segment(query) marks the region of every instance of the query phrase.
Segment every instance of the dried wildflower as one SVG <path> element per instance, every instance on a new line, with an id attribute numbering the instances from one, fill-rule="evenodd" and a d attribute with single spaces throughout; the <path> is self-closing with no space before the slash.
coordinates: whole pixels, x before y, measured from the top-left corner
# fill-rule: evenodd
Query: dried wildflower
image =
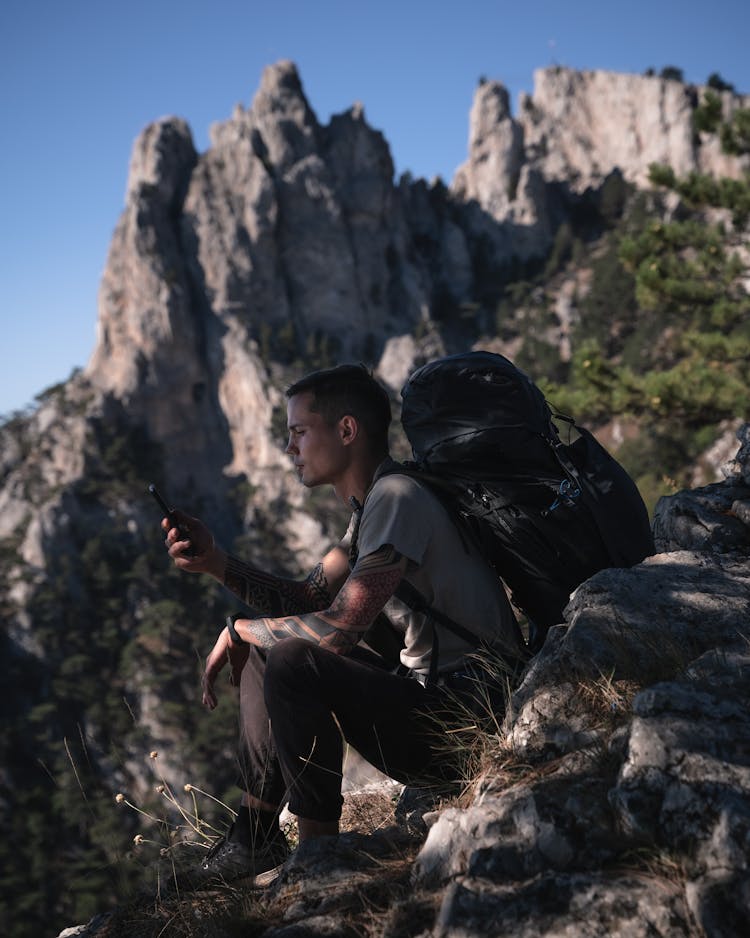
<path id="1" fill-rule="evenodd" d="M 138 834 L 134 836 L 133 841 L 135 845 L 141 845 L 144 841 L 144 837 L 140 834 Z"/>
<path id="2" fill-rule="evenodd" d="M 187 782 L 184 786 L 184 790 L 186 793 L 190 793 L 193 789 L 193 788 L 192 784 L 188 783 Z"/>
<path id="3" fill-rule="evenodd" d="M 158 751 L 156 750 L 152 750 L 149 754 L 149 759 L 150 757 L 153 761 L 154 760 L 158 757 Z"/>
<path id="4" fill-rule="evenodd" d="M 125 795 L 121 793 L 119 793 L 115 796 L 115 800 L 117 804 L 120 804 L 125 802 Z"/>
<path id="5" fill-rule="evenodd" d="M 155 788 L 156 793 L 163 794 L 165 790 L 165 786 L 164 784 L 160 784 L 155 787 Z"/>

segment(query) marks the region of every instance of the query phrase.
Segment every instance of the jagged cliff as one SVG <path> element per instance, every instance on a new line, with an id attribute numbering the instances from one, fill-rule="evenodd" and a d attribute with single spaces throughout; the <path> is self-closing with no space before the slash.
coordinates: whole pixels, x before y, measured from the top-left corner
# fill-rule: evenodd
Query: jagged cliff
<path id="1" fill-rule="evenodd" d="M 681 172 L 693 169 L 737 177 L 749 159 L 722 154 L 715 136 L 695 133 L 690 120 L 701 90 L 659 78 L 552 68 L 536 72 L 534 95 L 524 97 L 518 118 L 511 116 L 507 91 L 496 81 L 479 85 L 471 113 L 469 155 L 449 190 L 417 181 L 394 185 L 391 155 L 382 135 L 368 126 L 359 105 L 321 127 L 306 99 L 294 65 L 284 61 L 266 70 L 252 106 L 213 128 L 210 150 L 197 155 L 186 123 L 173 117 L 148 126 L 134 144 L 124 211 L 115 231 L 101 285 L 97 344 L 86 370 L 55 398 L 48 399 L 25 430 L 3 433 L 3 485 L 0 496 L 0 536 L 7 537 L 29 524 L 19 552 L 26 562 L 38 567 L 45 556 L 38 516 L 83 472 L 85 419 L 117 407 L 162 447 L 165 472 L 177 494 L 200 492 L 219 517 L 227 478 L 247 478 L 269 502 L 280 496 L 296 501 L 281 470 L 285 462 L 271 433 L 273 409 L 281 404 L 273 363 L 362 358 L 381 365 L 380 373 L 396 390 L 417 358 L 441 353 L 445 302 L 453 312 L 472 307 L 486 288 L 487 270 L 497 279 L 514 260 L 545 256 L 555 232 L 583 192 L 597 189 L 613 171 L 640 186 L 652 161 L 665 161 Z M 722 92 L 727 117 L 748 99 Z M 34 475 L 45 484 L 21 495 Z"/>
<path id="2" fill-rule="evenodd" d="M 194 677 L 192 647 L 201 654 L 222 612 L 218 600 L 166 577 L 155 524 L 156 512 L 143 493 L 152 479 L 164 485 L 169 497 L 204 516 L 227 544 L 242 535 L 247 556 L 293 572 L 308 565 L 336 534 L 340 519 L 321 496 L 310 498 L 295 483 L 284 458 L 284 385 L 310 368 L 350 358 L 369 361 L 395 393 L 412 367 L 431 357 L 473 344 L 521 355 L 541 339 L 562 362 L 570 357 L 571 308 L 591 277 L 579 271 L 556 288 L 553 312 L 542 327 L 517 313 L 503 320 L 498 300 L 508 286 L 545 260 L 565 223 L 594 240 L 606 227 L 600 212 L 603 188 L 615 176 L 636 189 L 645 186 L 649 162 L 737 178 L 748 168 L 748 157 L 725 155 L 715 134 L 697 132 L 691 119 L 703 91 L 664 79 L 552 68 L 536 73 L 534 90 L 514 117 L 503 85 L 488 81 L 478 87 L 471 113 L 468 157 L 450 187 L 405 177 L 396 183 L 387 141 L 367 123 L 359 105 L 322 126 L 307 101 L 295 66 L 285 61 L 266 69 L 252 104 L 213 128 L 209 150 L 197 154 L 187 124 L 174 117 L 146 127 L 134 145 L 123 213 L 115 229 L 101 285 L 97 344 L 88 366 L 62 386 L 45 391 L 36 410 L 0 425 L 0 528 L 4 641 L 14 698 L 12 720 L 27 718 L 50 734 L 85 736 L 99 776 L 146 790 L 150 784 L 138 753 L 156 743 L 172 783 L 195 755 L 185 747 L 193 734 L 161 713 L 160 698 L 185 706 Z M 80 702 L 78 688 L 93 673 L 129 706 L 141 734 Z M 12 736 L 1 801 L 11 812 L 17 786 L 29 784 L 14 768 L 21 749 L 26 773 L 39 757 Z M 749 105 L 747 97 L 721 92 L 724 118 Z M 70 725 L 45 719 L 72 699 Z M 101 673 L 91 645 L 111 659 Z M 121 758 L 112 759 L 119 731 L 124 735 Z"/>

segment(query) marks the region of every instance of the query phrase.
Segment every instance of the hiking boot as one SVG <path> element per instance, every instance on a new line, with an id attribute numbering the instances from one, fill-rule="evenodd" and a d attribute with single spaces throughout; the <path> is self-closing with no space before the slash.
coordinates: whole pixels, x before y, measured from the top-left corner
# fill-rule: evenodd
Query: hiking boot
<path id="1" fill-rule="evenodd" d="M 199 865 L 178 875 L 176 884 L 178 888 L 199 889 L 221 885 L 250 878 L 251 882 L 241 884 L 259 887 L 270 885 L 277 877 L 283 864 L 291 854 L 284 834 L 278 829 L 271 837 L 254 847 L 222 837 L 213 844 Z"/>

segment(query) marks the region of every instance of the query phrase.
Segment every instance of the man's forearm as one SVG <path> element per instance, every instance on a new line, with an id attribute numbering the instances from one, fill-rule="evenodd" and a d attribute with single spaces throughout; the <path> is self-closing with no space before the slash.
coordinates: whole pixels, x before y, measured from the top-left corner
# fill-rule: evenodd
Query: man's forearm
<path id="1" fill-rule="evenodd" d="M 234 625 L 245 640 L 263 649 L 269 649 L 278 642 L 286 638 L 301 638 L 338 653 L 347 654 L 357 643 L 366 629 L 347 628 L 343 630 L 339 624 L 333 624 L 324 614 L 308 613 L 308 614 L 273 618 L 267 617 L 244 621 L 239 619 Z"/>
<path id="2" fill-rule="evenodd" d="M 330 604 L 332 599 L 322 563 L 317 565 L 303 582 L 275 576 L 256 569 L 228 554 L 222 583 L 258 616 L 282 617 L 292 615 L 299 615 L 324 609 Z"/>
<path id="3" fill-rule="evenodd" d="M 360 560 L 334 601 L 330 605 L 311 612 L 259 617 L 252 620 L 239 620 L 234 624 L 240 638 L 268 650 L 276 643 L 290 637 L 301 638 L 340 654 L 346 654 L 355 646 L 396 588 L 401 580 L 406 563 L 394 549 L 387 545 L 378 551 Z"/>

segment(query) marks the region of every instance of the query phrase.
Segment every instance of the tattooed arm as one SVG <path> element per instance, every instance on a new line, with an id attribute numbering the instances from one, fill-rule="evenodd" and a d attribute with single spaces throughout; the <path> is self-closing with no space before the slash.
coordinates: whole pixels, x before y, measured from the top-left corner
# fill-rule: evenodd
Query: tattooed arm
<path id="1" fill-rule="evenodd" d="M 208 573 L 225 586 L 250 608 L 255 616 L 282 616 L 312 612 L 327 609 L 349 574 L 348 552 L 341 546 L 330 551 L 305 579 L 301 581 L 276 576 L 262 571 L 228 554 L 216 544 L 209 530 L 197 519 L 176 511 L 176 515 L 183 531 L 189 531 L 189 539 L 176 528 L 170 528 L 166 519 L 162 524 L 166 532 L 166 545 L 169 553 L 178 568 L 187 572 Z M 186 553 L 186 548 L 192 548 L 192 553 Z"/>
<path id="2" fill-rule="evenodd" d="M 277 642 L 290 637 L 303 638 L 339 654 L 347 654 L 357 643 L 400 583 L 408 561 L 388 544 L 367 556 L 360 558 L 333 601 L 325 609 L 304 614 L 296 614 L 235 621 L 235 627 L 241 639 L 267 649 Z"/>
<path id="3" fill-rule="evenodd" d="M 400 583 L 407 565 L 407 559 L 387 545 L 359 560 L 333 602 L 324 610 L 302 614 L 236 620 L 234 626 L 240 638 L 261 648 L 269 648 L 277 642 L 290 637 L 301 637 L 339 654 L 347 654 L 357 643 Z M 234 655 L 243 653 L 247 657 L 247 647 L 234 644 L 227 629 L 223 629 L 207 659 L 202 681 L 204 705 L 210 709 L 216 708 L 215 680 L 229 658 L 231 662 Z"/>
<path id="4" fill-rule="evenodd" d="M 299 581 L 275 576 L 256 569 L 228 554 L 223 581 L 225 586 L 230 590 L 258 616 L 281 616 L 313 612 L 324 609 L 330 604 L 348 573 L 348 559 L 342 549 L 334 548 L 309 574 L 305 580 Z"/>

